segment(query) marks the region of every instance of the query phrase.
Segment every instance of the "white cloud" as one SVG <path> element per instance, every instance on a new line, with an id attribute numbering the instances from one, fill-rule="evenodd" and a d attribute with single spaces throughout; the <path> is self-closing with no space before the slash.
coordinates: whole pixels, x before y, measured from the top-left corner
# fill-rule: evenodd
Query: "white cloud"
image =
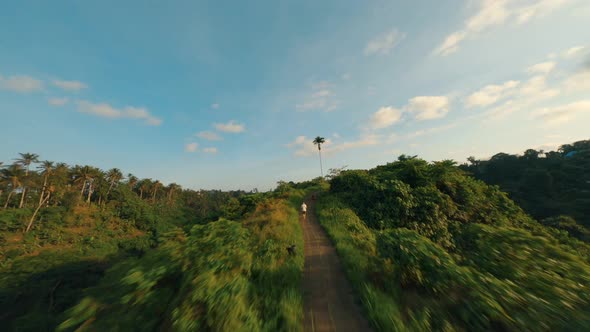
<path id="1" fill-rule="evenodd" d="M 533 74 L 547 74 L 552 71 L 555 67 L 556 63 L 552 61 L 546 61 L 548 62 L 544 62 L 536 64 L 532 66 L 527 69 L 528 73 Z"/>
<path id="2" fill-rule="evenodd" d="M 499 26 L 513 19 L 516 23 L 521 24 L 536 18 L 541 18 L 570 2 L 569 0 L 483 0 L 478 11 L 464 22 L 464 27 L 460 30 L 454 32 L 445 38 L 442 44 L 435 49 L 434 53 L 440 55 L 446 56 L 458 50 L 459 45 L 464 39 L 473 38 L 478 34 L 494 26 Z"/>
<path id="3" fill-rule="evenodd" d="M 363 136 L 356 140 L 352 141 L 345 141 L 341 143 L 328 147 L 327 151 L 328 153 L 333 152 L 337 152 L 367 146 L 376 145 L 380 143 L 379 136 L 372 134 Z"/>
<path id="4" fill-rule="evenodd" d="M 337 143 L 328 138 L 325 141 L 322 145 L 322 153 L 328 155 L 346 150 L 379 144 L 380 143 L 379 136 L 373 134 L 369 134 L 361 137 L 356 140 Z M 291 148 L 295 148 L 294 154 L 297 156 L 308 156 L 317 155 L 318 151 L 317 145 L 313 144 L 313 139 L 305 136 L 298 136 L 295 140 L 286 145 Z"/>
<path id="5" fill-rule="evenodd" d="M 546 84 L 546 79 L 543 75 L 539 75 L 531 78 L 521 86 L 519 93 L 523 96 L 528 97 L 532 97 L 538 100 L 550 98 L 558 95 L 560 90 L 548 88 Z"/>
<path id="6" fill-rule="evenodd" d="M 297 111 L 313 111 L 318 110 L 328 112 L 335 110 L 337 108 L 338 102 L 334 99 L 335 94 L 332 87 L 332 84 L 326 81 L 321 81 L 311 85 L 311 92 L 307 94 L 307 96 L 303 98 L 302 97 L 303 101 L 295 106 Z"/>
<path id="7" fill-rule="evenodd" d="M 402 136 L 403 139 L 413 139 L 417 137 L 430 135 L 433 134 L 451 129 L 460 124 L 456 121 L 442 126 L 435 127 L 419 130 Z"/>
<path id="8" fill-rule="evenodd" d="M 85 83 L 77 81 L 54 80 L 52 83 L 56 86 L 64 90 L 73 91 L 78 91 L 84 89 L 88 87 Z"/>
<path id="9" fill-rule="evenodd" d="M 232 120 L 227 123 L 218 123 L 214 124 L 214 127 L 219 131 L 230 133 L 239 133 L 245 131 L 245 125 L 243 124 L 236 123 L 236 122 Z"/>
<path id="10" fill-rule="evenodd" d="M 446 37 L 444 41 L 433 53 L 445 56 L 455 52 L 458 50 L 458 44 L 467 37 L 467 33 L 464 31 L 457 31 Z"/>
<path id="11" fill-rule="evenodd" d="M 524 23 L 534 18 L 540 18 L 545 16 L 558 9 L 570 1 L 571 0 L 537 0 L 532 2 L 532 4 L 515 9 L 515 13 L 517 18 L 517 23 L 520 24 Z"/>
<path id="12" fill-rule="evenodd" d="M 349 80 L 351 79 L 351 75 L 349 73 L 345 73 L 341 75 L 341 79 L 344 80 Z"/>
<path id="13" fill-rule="evenodd" d="M 585 48 L 584 46 L 577 46 L 570 48 L 562 53 L 561 55 L 562 57 L 567 59 L 575 57 L 581 53 Z"/>
<path id="14" fill-rule="evenodd" d="M 479 107 L 483 107 L 491 105 L 504 98 L 508 96 L 516 90 L 514 90 L 521 82 L 512 80 L 504 83 L 500 85 L 488 85 L 472 94 L 465 99 L 464 103 L 467 108 Z"/>
<path id="15" fill-rule="evenodd" d="M 209 148 L 205 148 L 204 147 L 203 152 L 212 154 L 216 154 L 218 151 L 216 147 L 207 147 Z"/>
<path id="16" fill-rule="evenodd" d="M 194 136 L 208 140 L 213 141 L 221 140 L 222 139 L 220 135 L 214 132 L 208 131 L 202 131 L 198 133 Z"/>
<path id="17" fill-rule="evenodd" d="M 193 153 L 197 151 L 198 149 L 198 143 L 194 142 L 186 144 L 184 148 L 185 152 Z"/>
<path id="18" fill-rule="evenodd" d="M 555 125 L 570 121 L 575 118 L 578 114 L 586 112 L 586 113 L 590 113 L 590 99 L 588 100 L 582 100 L 559 106 L 539 109 L 532 113 L 535 118 L 541 119 L 548 125 Z"/>
<path id="19" fill-rule="evenodd" d="M 0 76 L 0 90 L 5 90 L 23 93 L 25 93 L 43 90 L 43 83 L 42 81 L 29 76 L 21 75 L 15 75 L 17 76 L 4 77 Z"/>
<path id="20" fill-rule="evenodd" d="M 405 38 L 405 34 L 398 31 L 399 30 L 394 29 L 385 34 L 376 37 L 367 43 L 364 52 L 365 55 L 375 55 L 373 54 L 384 55 L 389 54 L 391 50 Z"/>
<path id="21" fill-rule="evenodd" d="M 212 109 L 219 109 L 220 105 L 219 103 L 213 103 L 211 106 Z"/>
<path id="22" fill-rule="evenodd" d="M 153 116 L 144 108 L 128 106 L 121 109 L 117 109 L 106 103 L 99 103 L 97 104 L 82 100 L 77 102 L 77 111 L 81 113 L 85 113 L 113 119 L 122 118 L 127 118 L 144 120 L 146 124 L 157 126 L 161 124 L 162 120 Z"/>
<path id="23" fill-rule="evenodd" d="M 542 75 L 537 76 L 534 76 L 524 83 L 520 85 L 518 89 L 511 94 L 512 98 L 500 105 L 493 108 L 486 112 L 486 115 L 492 118 L 500 118 L 514 112 L 528 109 L 538 103 L 560 95 L 560 90 L 548 87 L 546 83 L 546 78 Z"/>
<path id="24" fill-rule="evenodd" d="M 529 110 L 538 103 L 551 99 L 560 95 L 561 91 L 555 88 L 547 86 L 545 76 L 541 75 L 537 75 L 532 77 L 512 92 L 510 98 L 500 105 L 488 110 L 484 115 L 493 119 L 498 119 L 512 113 L 524 110 Z"/>
<path id="25" fill-rule="evenodd" d="M 402 115 L 402 111 L 398 109 L 388 106 L 386 107 L 382 107 L 371 116 L 370 122 L 370 126 L 374 129 L 380 129 L 388 127 L 394 124 L 400 120 Z"/>
<path id="26" fill-rule="evenodd" d="M 411 99 L 406 107 L 414 115 L 417 120 L 428 120 L 440 118 L 444 117 L 449 112 L 450 104 L 449 98 L 445 96 L 418 96 Z"/>
<path id="27" fill-rule="evenodd" d="M 317 154 L 318 150 L 317 146 L 313 143 L 313 139 L 311 138 L 308 139 L 306 136 L 297 136 L 295 140 L 287 145 L 288 147 L 296 149 L 294 153 L 297 156 L 309 156 L 315 154 Z M 328 148 L 332 142 L 328 137 L 322 145 L 322 150 L 325 151 L 327 146 Z"/>
<path id="28" fill-rule="evenodd" d="M 570 93 L 581 92 L 590 92 L 590 70 L 585 70 L 583 71 L 579 71 L 566 78 L 563 83 L 563 88 L 566 92 Z"/>
<path id="29" fill-rule="evenodd" d="M 48 100 L 48 104 L 52 106 L 62 106 L 66 105 L 69 101 L 69 99 L 67 98 L 51 98 L 49 99 Z"/>

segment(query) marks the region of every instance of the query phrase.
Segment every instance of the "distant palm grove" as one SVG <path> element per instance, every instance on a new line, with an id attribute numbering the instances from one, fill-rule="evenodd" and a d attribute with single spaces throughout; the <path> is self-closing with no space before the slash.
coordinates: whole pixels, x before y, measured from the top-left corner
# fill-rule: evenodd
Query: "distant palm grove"
<path id="1" fill-rule="evenodd" d="M 304 275 L 304 240 L 298 212 L 300 204 L 312 195 L 317 199 L 316 217 L 331 239 L 365 316 L 375 331 L 589 331 L 590 323 L 590 140 L 563 145 L 556 151 L 526 150 L 523 155 L 497 154 L 488 160 L 471 159 L 460 165 L 451 160 L 428 162 L 415 156 L 400 155 L 395 161 L 367 170 L 330 169 L 324 177 L 321 156 L 322 136 L 313 140 L 318 148 L 321 177 L 298 183 L 282 181 L 270 192 L 193 190 L 151 179 L 141 179 L 115 168 L 106 171 L 93 167 L 46 161 L 35 153 L 20 153 L 0 166 L 0 328 L 12 331 L 302 331 L 304 312 L 301 286 Z"/>

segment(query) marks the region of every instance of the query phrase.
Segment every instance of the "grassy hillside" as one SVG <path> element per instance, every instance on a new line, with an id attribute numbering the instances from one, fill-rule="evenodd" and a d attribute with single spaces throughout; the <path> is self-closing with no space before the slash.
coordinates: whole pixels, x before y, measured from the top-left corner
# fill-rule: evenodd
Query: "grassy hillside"
<path id="1" fill-rule="evenodd" d="M 572 235 L 590 243 L 590 140 L 585 140 L 563 145 L 556 151 L 547 151 L 529 149 L 522 155 L 513 155 L 502 153 L 498 153 L 488 160 L 477 160 L 470 157 L 469 164 L 460 166 L 476 178 L 484 181 L 489 184 L 497 185 L 504 191 L 529 214 L 546 225 L 567 231 Z"/>
<path id="2" fill-rule="evenodd" d="M 303 251 L 289 256 L 285 247 L 293 245 L 303 249 L 303 239 L 296 209 L 306 191 L 286 185 L 274 192 L 258 193 L 184 190 L 176 185 L 163 186 L 159 181 L 137 179 L 132 174 L 125 177 L 116 169 L 105 172 L 94 168 L 44 162 L 38 172 L 33 169 L 33 154 L 23 154 L 23 160 L 0 170 L 0 199 L 3 204 L 0 215 L 0 326 L 9 331 L 96 330 L 197 330 L 300 331 L 303 311 L 299 287 L 303 266 Z"/>
<path id="3" fill-rule="evenodd" d="M 371 321 L 379 331 L 429 330 L 553 330 L 560 331 L 583 330 L 590 328 L 590 249 L 588 245 L 555 228 L 545 227 L 527 215 L 500 190 L 469 177 L 451 162 L 428 163 L 419 159 L 402 156 L 398 161 L 366 171 L 345 171 L 332 179 L 330 191 L 322 196 L 318 204 L 319 219 L 332 238 L 343 261 L 346 271 L 363 303 Z"/>

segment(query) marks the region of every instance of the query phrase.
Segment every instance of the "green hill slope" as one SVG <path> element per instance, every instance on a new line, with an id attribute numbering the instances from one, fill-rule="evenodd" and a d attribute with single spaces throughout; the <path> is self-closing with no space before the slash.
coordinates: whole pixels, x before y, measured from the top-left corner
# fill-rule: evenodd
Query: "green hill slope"
<path id="1" fill-rule="evenodd" d="M 452 162 L 438 162 L 431 164 L 419 159 L 402 156 L 398 161 L 366 171 L 345 171 L 332 179 L 330 191 L 322 197 L 318 205 L 320 221 L 335 242 L 337 249 L 375 327 L 381 331 L 428 330 L 559 330 L 563 331 L 584 330 L 590 328 L 590 247 L 566 233 L 540 224 L 526 214 L 500 190 L 468 176 Z"/>

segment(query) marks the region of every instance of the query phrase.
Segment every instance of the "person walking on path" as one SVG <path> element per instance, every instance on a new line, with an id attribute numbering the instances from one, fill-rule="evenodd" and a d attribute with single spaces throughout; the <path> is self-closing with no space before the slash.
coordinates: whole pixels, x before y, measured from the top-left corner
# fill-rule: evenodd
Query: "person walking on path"
<path id="1" fill-rule="evenodd" d="M 301 206 L 301 212 L 304 220 L 306 220 L 307 205 L 306 205 L 304 201 Z"/>

